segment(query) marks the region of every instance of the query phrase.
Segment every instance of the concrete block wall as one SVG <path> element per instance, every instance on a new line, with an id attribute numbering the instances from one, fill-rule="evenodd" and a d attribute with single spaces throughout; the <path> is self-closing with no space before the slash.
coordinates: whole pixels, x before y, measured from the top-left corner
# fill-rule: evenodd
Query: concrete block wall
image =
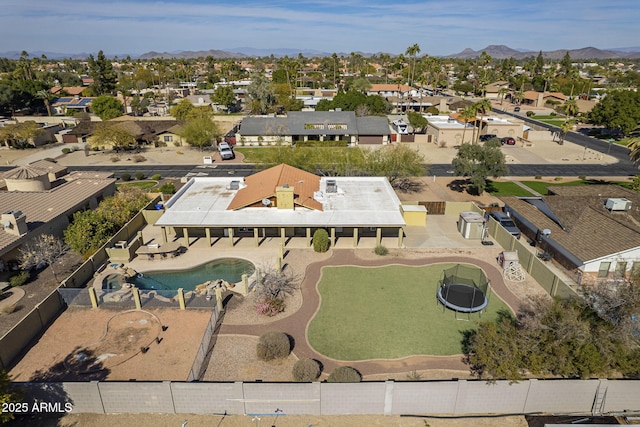
<path id="1" fill-rule="evenodd" d="M 371 383 L 364 382 L 360 383 L 321 383 L 321 410 L 323 415 L 356 414 L 379 414 L 383 413 L 385 405 L 386 387 L 385 383 Z"/>
<path id="2" fill-rule="evenodd" d="M 321 383 L 316 383 L 247 383 L 243 384 L 245 408 L 244 410 L 246 414 L 275 414 L 276 408 L 286 414 L 300 414 L 321 415 Z"/>
<path id="3" fill-rule="evenodd" d="M 454 381 L 444 381 L 442 382 L 431 382 L 427 383 L 417 382 L 398 382 L 394 384 L 393 395 L 392 414 L 398 415 L 403 414 L 447 413 L 451 414 L 455 413 L 455 408 L 458 390 L 458 382 Z"/>
<path id="4" fill-rule="evenodd" d="M 190 383 L 171 383 L 171 390 L 176 414 L 177 413 L 208 414 L 244 414 L 244 404 L 243 383 L 239 382 L 233 383 L 206 383 L 192 382 Z"/>
<path id="5" fill-rule="evenodd" d="M 105 413 L 175 413 L 171 388 L 171 383 L 167 381 L 158 383 L 144 382 L 99 382 L 99 390 Z"/>
<path id="6" fill-rule="evenodd" d="M 592 408 L 599 382 L 598 380 L 536 380 L 534 379 L 529 381 L 530 387 L 523 413 L 542 412 L 555 412 L 559 413 L 584 412 L 589 412 Z"/>

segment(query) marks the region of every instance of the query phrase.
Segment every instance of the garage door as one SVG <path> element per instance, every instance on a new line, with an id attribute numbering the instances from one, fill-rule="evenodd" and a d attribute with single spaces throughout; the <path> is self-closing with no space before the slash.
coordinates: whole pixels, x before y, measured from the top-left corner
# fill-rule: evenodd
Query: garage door
<path id="1" fill-rule="evenodd" d="M 359 144 L 382 144 L 383 142 L 383 137 L 381 136 L 360 136 L 359 139 Z"/>

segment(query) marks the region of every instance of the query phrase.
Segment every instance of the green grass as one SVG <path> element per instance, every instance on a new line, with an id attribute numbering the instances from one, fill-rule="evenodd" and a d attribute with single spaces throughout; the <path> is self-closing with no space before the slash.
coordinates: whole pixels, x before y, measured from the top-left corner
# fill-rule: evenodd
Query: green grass
<path id="1" fill-rule="evenodd" d="M 128 182 L 120 183 L 116 184 L 116 187 L 124 186 L 128 186 L 140 188 L 140 189 L 145 190 L 155 187 L 158 183 L 157 181 L 130 181 L 132 182 Z"/>
<path id="2" fill-rule="evenodd" d="M 492 195 L 497 197 L 500 196 L 510 196 L 529 197 L 534 195 L 513 182 L 508 181 L 506 182 L 495 182 L 489 180 L 488 185 L 486 191 Z"/>
<path id="3" fill-rule="evenodd" d="M 435 264 L 421 267 L 391 266 L 375 268 L 347 267 L 325 267 L 318 287 L 322 300 L 321 307 L 309 325 L 308 336 L 311 346 L 323 355 L 340 360 L 361 360 L 374 358 L 398 358 L 414 355 L 450 355 L 462 353 L 461 343 L 463 331 L 476 328 L 479 321 L 494 321 L 498 311 L 508 307 L 493 294 L 486 312 L 480 317 L 478 313 L 472 314 L 469 322 L 467 315 L 459 313 L 458 318 L 463 320 L 456 320 L 453 312 L 436 303 L 436 293 L 443 270 L 455 264 Z"/>

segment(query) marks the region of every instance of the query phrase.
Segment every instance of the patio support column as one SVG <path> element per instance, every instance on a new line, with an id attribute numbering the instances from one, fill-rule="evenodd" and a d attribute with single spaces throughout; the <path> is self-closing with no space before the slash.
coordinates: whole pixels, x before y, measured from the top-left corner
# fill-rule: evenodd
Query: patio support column
<path id="1" fill-rule="evenodd" d="M 211 232 L 209 227 L 205 227 L 205 233 L 208 246 L 210 247 L 212 246 L 211 237 Z"/>
<path id="2" fill-rule="evenodd" d="M 400 248 L 402 247 L 404 232 L 402 227 L 399 227 L 398 230 L 398 248 Z"/>
<path id="3" fill-rule="evenodd" d="M 308 226 L 306 229 L 306 243 L 307 247 L 310 247 L 311 245 L 311 230 Z"/>
<path id="4" fill-rule="evenodd" d="M 358 227 L 354 227 L 353 231 L 354 241 L 354 248 L 357 248 L 358 246 Z"/>
<path id="5" fill-rule="evenodd" d="M 330 245 L 332 249 L 334 247 L 336 242 L 335 233 L 335 227 L 331 227 L 330 230 Z"/>
<path id="6" fill-rule="evenodd" d="M 285 239 L 286 231 L 284 227 L 282 227 L 280 228 L 281 242 L 281 246 L 285 246 Z"/>
<path id="7" fill-rule="evenodd" d="M 232 248 L 233 246 L 233 240 L 234 236 L 233 229 L 232 227 L 228 227 L 228 231 L 229 243 Z"/>
<path id="8" fill-rule="evenodd" d="M 162 228 L 161 226 L 162 238 L 163 243 L 167 243 L 168 239 L 167 238 L 167 231 L 166 227 L 163 226 Z"/>
<path id="9" fill-rule="evenodd" d="M 256 227 L 255 226 L 253 230 L 255 246 L 258 247 L 259 247 L 259 229 Z"/>
<path id="10" fill-rule="evenodd" d="M 184 242 L 186 247 L 188 248 L 189 246 L 189 239 L 188 228 L 184 227 L 183 230 Z"/>
<path id="11" fill-rule="evenodd" d="M 382 229 L 379 227 L 377 228 L 376 229 L 376 246 L 380 246 L 381 244 L 382 233 Z"/>

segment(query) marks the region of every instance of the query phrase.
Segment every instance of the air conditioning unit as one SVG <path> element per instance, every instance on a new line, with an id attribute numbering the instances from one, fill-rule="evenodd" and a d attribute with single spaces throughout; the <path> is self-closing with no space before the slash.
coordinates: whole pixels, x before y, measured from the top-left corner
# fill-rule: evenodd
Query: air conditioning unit
<path id="1" fill-rule="evenodd" d="M 606 208 L 611 211 L 626 211 L 630 210 L 632 206 L 632 202 L 625 198 L 608 198 L 605 203 Z"/>
<path id="2" fill-rule="evenodd" d="M 127 247 L 127 241 L 119 241 L 114 244 L 115 248 L 123 249 Z"/>
<path id="3" fill-rule="evenodd" d="M 336 180 L 332 180 L 334 179 L 330 180 L 327 180 L 326 183 L 326 192 L 329 193 L 337 193 L 337 184 Z"/>
<path id="4" fill-rule="evenodd" d="M 229 189 L 232 190 L 238 190 L 240 185 L 240 181 L 236 180 L 234 180 L 230 182 Z"/>

